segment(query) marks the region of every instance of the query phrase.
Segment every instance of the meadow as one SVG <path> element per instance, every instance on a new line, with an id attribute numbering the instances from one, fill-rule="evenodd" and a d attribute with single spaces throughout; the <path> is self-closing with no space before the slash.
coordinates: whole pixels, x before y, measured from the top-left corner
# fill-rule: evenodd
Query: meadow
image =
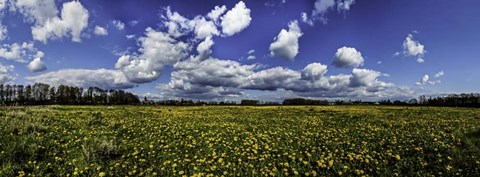
<path id="1" fill-rule="evenodd" d="M 378 106 L 276 106 L 254 107 L 225 106 L 180 107 L 125 106 L 34 106 L 30 107 L 0 107 L 0 176 L 457 176 L 480 176 L 480 109 L 458 108 Z"/>

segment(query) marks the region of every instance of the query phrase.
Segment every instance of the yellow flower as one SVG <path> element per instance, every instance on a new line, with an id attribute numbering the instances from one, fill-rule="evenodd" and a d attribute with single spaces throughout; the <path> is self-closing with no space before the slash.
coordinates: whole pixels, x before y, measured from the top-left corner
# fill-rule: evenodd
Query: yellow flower
<path id="1" fill-rule="evenodd" d="M 330 160 L 328 163 L 330 168 L 331 166 L 332 168 L 334 161 L 334 160 Z"/>
<path id="2" fill-rule="evenodd" d="M 400 154 L 399 156 L 398 154 L 394 157 L 398 160 L 401 160 Z"/>
<path id="3" fill-rule="evenodd" d="M 453 167 L 449 165 L 447 165 L 446 168 L 447 171 L 450 171 Z"/>
<path id="4" fill-rule="evenodd" d="M 100 172 L 99 175 L 99 177 L 103 177 L 106 176 L 106 173 L 104 172 Z"/>
<path id="5" fill-rule="evenodd" d="M 295 175 L 299 175 L 299 172 L 295 170 L 294 173 Z"/>

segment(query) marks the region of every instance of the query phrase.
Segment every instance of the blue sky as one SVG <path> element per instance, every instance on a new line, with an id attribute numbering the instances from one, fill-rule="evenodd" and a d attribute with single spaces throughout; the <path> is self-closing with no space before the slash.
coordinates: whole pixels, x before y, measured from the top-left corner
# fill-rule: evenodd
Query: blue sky
<path id="1" fill-rule="evenodd" d="M 76 1 L 46 0 L 0 0 L 0 83 L 26 84 L 40 82 L 56 85 L 63 84 L 85 87 L 96 86 L 108 89 L 112 88 L 125 89 L 141 95 L 146 94 L 159 99 L 182 98 L 209 100 L 236 100 L 244 98 L 254 98 L 276 101 L 289 97 L 305 97 L 325 99 L 407 99 L 423 94 L 436 94 L 466 92 L 478 92 L 480 83 L 476 77 L 480 76 L 480 61 L 477 54 L 480 47 L 480 12 L 475 8 L 480 6 L 480 1 L 468 0 L 451 1 L 443 0 L 406 1 L 380 0 L 291 0 L 197 1 L 193 0 L 177 1 L 126 0 Z"/>

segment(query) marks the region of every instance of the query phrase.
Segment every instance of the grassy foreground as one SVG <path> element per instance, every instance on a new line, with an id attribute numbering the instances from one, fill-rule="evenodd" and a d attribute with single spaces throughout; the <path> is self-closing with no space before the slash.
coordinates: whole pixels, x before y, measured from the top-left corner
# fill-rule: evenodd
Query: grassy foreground
<path id="1" fill-rule="evenodd" d="M 296 107 L 278 106 L 266 107 L 149 107 L 117 106 L 113 107 L 95 106 L 46 106 L 44 107 L 26 107 L 0 108 L 0 176 L 140 176 L 307 176 L 350 176 L 354 175 L 381 176 L 480 176 L 480 109 L 413 107 L 354 106 Z"/>

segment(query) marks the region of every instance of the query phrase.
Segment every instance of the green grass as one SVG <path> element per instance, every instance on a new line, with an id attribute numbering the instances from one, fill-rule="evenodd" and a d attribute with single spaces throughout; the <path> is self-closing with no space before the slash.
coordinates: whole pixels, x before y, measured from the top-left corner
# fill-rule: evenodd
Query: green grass
<path id="1" fill-rule="evenodd" d="M 190 176 L 195 175 L 234 176 L 314 176 L 354 176 L 358 175 L 379 176 L 480 176 L 480 109 L 452 108 L 371 106 L 327 106 L 321 107 L 299 106 L 243 107 L 145 107 L 121 106 L 110 107 L 100 106 L 40 106 L 38 107 L 0 107 L 0 176 L 34 175 L 39 176 L 95 176 L 106 174 L 106 176 Z"/>

